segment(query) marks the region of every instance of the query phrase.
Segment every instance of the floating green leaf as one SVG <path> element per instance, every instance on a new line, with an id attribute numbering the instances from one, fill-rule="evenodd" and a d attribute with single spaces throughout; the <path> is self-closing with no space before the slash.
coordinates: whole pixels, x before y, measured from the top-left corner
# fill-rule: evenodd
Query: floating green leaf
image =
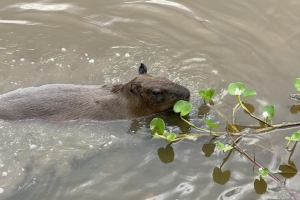
<path id="1" fill-rule="evenodd" d="M 294 81 L 294 85 L 297 90 L 300 91 L 300 78 L 296 78 Z"/>
<path id="2" fill-rule="evenodd" d="M 154 118 L 150 123 L 150 127 L 151 133 L 152 135 L 156 133 L 160 135 L 163 135 L 165 131 L 165 125 L 164 121 L 160 118 Z"/>
<path id="3" fill-rule="evenodd" d="M 245 89 L 245 92 L 244 90 L 243 95 L 245 98 L 256 95 L 257 93 L 253 90 L 249 89 Z"/>
<path id="4" fill-rule="evenodd" d="M 189 114 L 192 109 L 192 104 L 189 102 L 182 100 L 180 100 L 176 102 L 173 108 L 174 112 L 179 113 L 180 113 L 181 116 L 185 116 L 185 115 Z"/>
<path id="5" fill-rule="evenodd" d="M 300 131 L 296 132 L 294 132 L 291 137 L 285 137 L 286 140 L 288 140 L 288 142 L 286 146 L 286 149 L 288 147 L 291 141 L 299 141 L 300 139 Z"/>
<path id="6" fill-rule="evenodd" d="M 226 144 L 225 145 L 225 146 L 223 150 L 223 152 L 225 152 L 229 150 L 233 149 L 233 146 Z"/>
<path id="7" fill-rule="evenodd" d="M 218 125 L 212 122 L 212 120 L 210 119 L 205 118 L 204 121 L 206 124 L 207 125 L 211 128 L 218 128 Z"/>
<path id="8" fill-rule="evenodd" d="M 232 95 L 240 95 L 244 93 L 245 89 L 244 84 L 240 82 L 234 82 L 236 83 L 231 83 L 228 87 L 228 92 Z"/>
<path id="9" fill-rule="evenodd" d="M 291 137 L 293 141 L 299 141 L 300 137 L 300 132 L 298 131 L 299 132 L 294 132 Z"/>
<path id="10" fill-rule="evenodd" d="M 268 105 L 262 108 L 262 114 L 265 119 L 272 119 L 274 117 L 274 113 L 275 107 L 272 105 Z"/>
<path id="11" fill-rule="evenodd" d="M 171 133 L 166 137 L 168 141 L 171 141 L 175 139 L 176 138 L 176 134 L 175 133 Z"/>
<path id="12" fill-rule="evenodd" d="M 291 137 L 285 137 L 286 140 L 291 141 L 299 141 L 300 139 L 300 132 L 298 131 L 299 132 L 294 132 Z"/>
<path id="13" fill-rule="evenodd" d="M 200 97 L 205 98 L 203 99 L 211 100 L 215 93 L 215 89 L 207 88 L 209 89 L 204 90 L 200 90 L 198 93 Z"/>
<path id="14" fill-rule="evenodd" d="M 233 147 L 231 145 L 225 144 L 225 145 L 222 143 L 218 141 L 217 140 L 216 144 L 220 150 L 223 150 L 221 151 L 225 152 L 232 149 Z"/>
<path id="15" fill-rule="evenodd" d="M 261 176 L 267 176 L 269 172 L 268 168 L 260 168 L 259 171 L 256 171 L 257 174 Z"/>
<path id="16" fill-rule="evenodd" d="M 224 149 L 224 144 L 218 141 L 217 140 L 216 144 L 219 149 L 222 150 Z"/>

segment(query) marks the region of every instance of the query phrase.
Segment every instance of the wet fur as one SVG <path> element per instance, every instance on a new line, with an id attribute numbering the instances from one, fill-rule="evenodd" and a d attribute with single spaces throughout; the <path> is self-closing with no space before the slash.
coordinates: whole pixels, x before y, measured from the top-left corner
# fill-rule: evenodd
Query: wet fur
<path id="1" fill-rule="evenodd" d="M 147 74 L 147 69 L 145 65 L 141 64 L 139 71 L 140 75 L 129 82 L 125 84 L 119 84 L 108 86 L 95 86 L 83 85 L 61 84 L 51 84 L 38 87 L 31 87 L 17 90 L 0 95 L 0 118 L 7 120 L 36 119 L 40 119 L 56 121 L 73 120 L 104 120 L 125 119 L 139 117 L 149 115 L 167 110 L 173 107 L 174 103 L 181 99 L 189 100 L 190 92 L 184 87 L 174 83 L 167 79 L 162 77 L 158 77 Z"/>

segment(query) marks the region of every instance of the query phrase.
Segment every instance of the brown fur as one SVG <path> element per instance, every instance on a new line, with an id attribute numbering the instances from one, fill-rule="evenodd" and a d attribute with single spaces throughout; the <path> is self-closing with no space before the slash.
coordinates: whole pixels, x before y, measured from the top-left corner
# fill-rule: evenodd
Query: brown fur
<path id="1" fill-rule="evenodd" d="M 147 70 L 145 65 L 141 64 L 139 71 L 140 75 L 129 82 L 125 84 L 120 84 L 109 86 L 93 86 L 83 85 L 61 84 L 53 84 L 36 87 L 31 87 L 17 90 L 1 95 L 0 96 L 0 118 L 7 120 L 36 119 L 42 119 L 55 121 L 70 120 L 104 120 L 125 119 L 139 117 L 149 115 L 167 110 L 172 108 L 176 101 L 182 99 L 189 100 L 190 94 L 189 90 L 182 86 L 172 82 L 166 78 L 153 76 L 147 74 Z"/>

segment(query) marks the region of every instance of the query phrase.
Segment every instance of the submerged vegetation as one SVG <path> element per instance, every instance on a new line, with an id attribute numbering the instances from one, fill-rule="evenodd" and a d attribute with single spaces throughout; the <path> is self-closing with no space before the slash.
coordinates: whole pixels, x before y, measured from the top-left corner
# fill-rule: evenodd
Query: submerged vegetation
<path id="1" fill-rule="evenodd" d="M 267 189 L 267 184 L 263 177 L 270 175 L 269 176 L 274 180 L 280 184 L 291 196 L 293 199 L 297 199 L 286 186 L 284 182 L 280 180 L 267 168 L 258 163 L 256 159 L 251 156 L 241 148 L 239 147 L 238 143 L 243 140 L 243 136 L 248 133 L 239 130 L 238 126 L 235 122 L 235 112 L 240 108 L 261 124 L 260 128 L 252 130 L 252 133 L 260 133 L 270 131 L 275 129 L 292 127 L 293 126 L 300 126 L 300 123 L 291 123 L 273 124 L 271 123 L 275 113 L 275 109 L 274 105 L 267 105 L 262 108 L 260 117 L 253 115 L 244 102 L 248 98 L 257 95 L 257 94 L 254 90 L 246 88 L 243 83 L 239 82 L 229 84 L 228 89 L 228 93 L 236 97 L 237 103 L 232 110 L 232 117 L 230 120 L 223 114 L 213 106 L 214 104 L 212 100 L 215 94 L 215 90 L 210 88 L 198 92 L 199 96 L 204 99 L 204 104 L 217 113 L 223 118 L 226 123 L 226 129 L 222 132 L 214 131 L 220 127 L 209 118 L 202 119 L 208 128 L 207 129 L 199 127 L 189 121 L 185 118 L 192 110 L 192 103 L 180 99 L 173 107 L 174 112 L 179 113 L 181 119 L 191 127 L 199 131 L 198 133 L 188 133 L 177 134 L 166 130 L 165 122 L 160 118 L 153 118 L 150 124 L 151 135 L 155 138 L 163 139 L 170 143 L 168 146 L 175 142 L 185 139 L 195 140 L 199 137 L 206 136 L 213 136 L 213 140 L 217 140 L 218 136 L 225 134 L 230 138 L 232 144 L 224 144 L 220 141 L 216 141 L 210 145 L 210 152 L 205 152 L 205 154 L 211 155 L 215 150 L 216 147 L 225 153 L 229 151 L 228 155 L 224 160 L 221 166 L 225 163 L 230 154 L 235 150 L 242 154 L 252 162 L 259 170 L 255 170 L 258 176 L 254 181 L 254 186 L 256 193 L 261 194 L 265 193 Z M 280 165 L 278 169 L 283 177 L 290 178 L 297 174 L 297 169 L 294 163 L 290 159 L 300 138 L 300 130 L 291 134 L 291 137 L 284 137 L 287 141 L 286 150 L 291 152 L 289 159 L 288 165 Z M 230 178 L 230 172 L 229 170 L 222 172 L 221 167 L 219 168 L 215 167 L 213 174 L 213 178 L 215 182 L 224 185 Z M 300 91 L 300 78 L 294 79 L 294 85 L 297 91 Z M 291 142 L 295 142 L 294 146 L 290 151 L 289 147 Z"/>

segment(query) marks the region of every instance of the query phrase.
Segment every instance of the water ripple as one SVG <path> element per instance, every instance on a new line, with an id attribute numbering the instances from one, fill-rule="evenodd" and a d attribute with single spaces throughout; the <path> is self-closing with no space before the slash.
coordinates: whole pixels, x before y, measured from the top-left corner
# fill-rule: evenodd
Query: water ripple
<path id="1" fill-rule="evenodd" d="M 27 25 L 39 25 L 42 23 L 36 23 L 28 21 L 20 20 L 0 20 L 0 23 L 5 24 L 12 24 Z"/>
<path id="2" fill-rule="evenodd" d="M 27 10 L 31 10 L 48 11 L 60 11 L 69 9 L 73 6 L 70 4 L 46 4 L 34 3 L 30 3 L 28 4 L 20 4 L 12 6 L 13 7 L 19 7 L 21 9 Z"/>

